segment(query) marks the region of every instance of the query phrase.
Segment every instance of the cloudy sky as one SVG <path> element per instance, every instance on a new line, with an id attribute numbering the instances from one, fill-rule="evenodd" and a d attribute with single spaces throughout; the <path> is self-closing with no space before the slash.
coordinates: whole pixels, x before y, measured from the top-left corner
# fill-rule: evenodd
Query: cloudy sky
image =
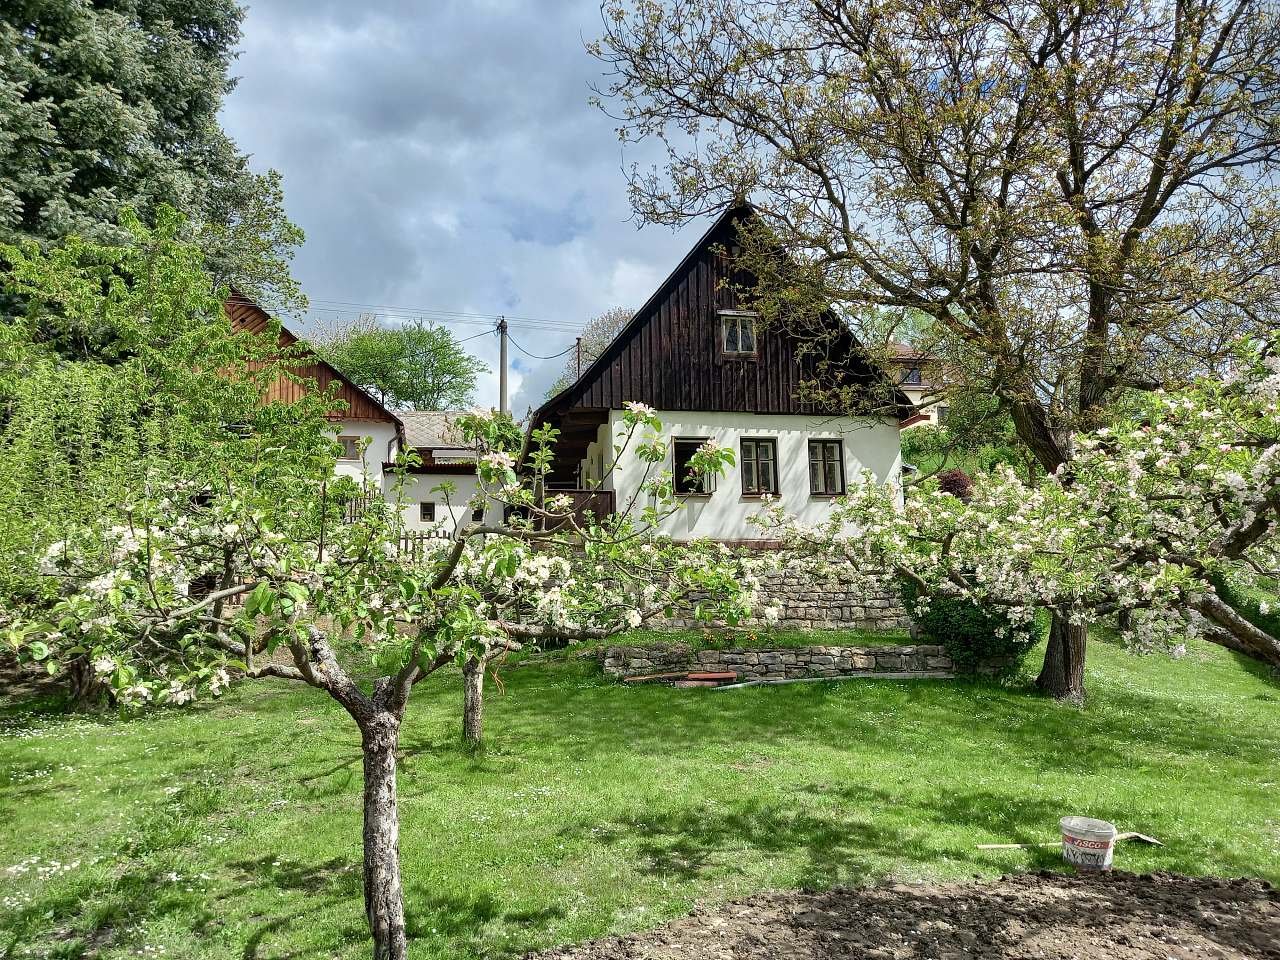
<path id="1" fill-rule="evenodd" d="M 323 323 L 360 310 L 353 304 L 525 317 L 557 324 L 513 326 L 513 338 L 530 353 L 548 356 L 574 344 L 565 323 L 578 324 L 614 305 L 639 306 L 699 235 L 699 226 L 637 229 L 626 200 L 623 165 L 650 159 L 632 147 L 624 154 L 609 119 L 588 104 L 589 84 L 600 72 L 583 47 L 599 30 L 599 0 L 251 0 L 235 72 L 241 80 L 225 106 L 224 124 L 259 170 L 274 166 L 284 177 L 288 212 L 308 236 L 295 261 L 295 274 L 316 308 L 307 323 Z M 518 416 L 537 404 L 564 360 L 536 361 L 513 349 L 512 406 Z M 497 341 L 477 322 L 452 326 L 460 337 L 482 334 L 467 344 L 496 371 L 481 383 L 479 402 L 496 405 Z M 389 321 L 407 311 L 383 309 Z"/>

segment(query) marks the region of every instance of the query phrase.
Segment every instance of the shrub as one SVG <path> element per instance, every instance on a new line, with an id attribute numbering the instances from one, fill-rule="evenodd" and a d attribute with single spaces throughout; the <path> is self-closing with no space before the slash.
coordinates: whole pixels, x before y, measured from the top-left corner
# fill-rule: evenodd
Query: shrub
<path id="1" fill-rule="evenodd" d="M 1016 673 L 1030 650 L 1039 638 L 1035 635 L 1027 636 L 1015 632 L 1009 619 L 1002 610 L 982 606 L 969 599 L 933 594 L 924 610 L 920 609 L 921 593 L 912 581 L 900 580 L 900 592 L 904 606 L 915 622 L 922 638 L 927 642 L 944 646 L 959 670 L 1008 675 Z"/>
<path id="2" fill-rule="evenodd" d="M 968 500 L 971 494 L 973 484 L 968 474 L 962 469 L 954 468 L 938 474 L 937 478 L 939 490 L 952 495 L 961 500 Z"/>

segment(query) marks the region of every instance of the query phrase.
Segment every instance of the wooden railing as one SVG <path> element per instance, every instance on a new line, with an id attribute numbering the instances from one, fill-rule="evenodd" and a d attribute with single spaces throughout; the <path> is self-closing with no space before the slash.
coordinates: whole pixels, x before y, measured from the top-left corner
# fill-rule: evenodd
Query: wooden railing
<path id="1" fill-rule="evenodd" d="M 557 496 L 568 496 L 572 501 L 572 510 L 575 520 L 580 524 L 586 523 L 586 513 L 592 513 L 597 522 L 613 514 L 616 508 L 615 494 L 612 490 L 598 489 L 591 490 L 577 489 L 557 489 L 548 487 L 545 498 L 550 499 Z"/>
<path id="2" fill-rule="evenodd" d="M 399 541 L 399 554 L 402 558 L 415 561 L 422 559 L 426 552 L 442 541 L 448 541 L 453 539 L 452 532 L 442 527 L 437 527 L 418 531 L 407 531 L 401 534 Z"/>
<path id="3" fill-rule="evenodd" d="M 343 519 L 345 523 L 353 523 L 357 521 L 371 503 L 382 499 L 382 495 L 376 490 L 369 489 L 350 500 L 343 506 Z"/>

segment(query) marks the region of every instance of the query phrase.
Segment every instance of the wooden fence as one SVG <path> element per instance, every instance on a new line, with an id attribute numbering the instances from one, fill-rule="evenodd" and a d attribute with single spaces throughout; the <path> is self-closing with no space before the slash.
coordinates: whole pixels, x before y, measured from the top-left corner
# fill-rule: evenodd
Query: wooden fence
<path id="1" fill-rule="evenodd" d="M 428 530 L 404 532 L 399 539 L 399 554 L 402 558 L 414 561 L 422 559 L 424 555 L 442 541 L 448 541 L 453 539 L 453 533 L 441 527 L 436 527 Z"/>

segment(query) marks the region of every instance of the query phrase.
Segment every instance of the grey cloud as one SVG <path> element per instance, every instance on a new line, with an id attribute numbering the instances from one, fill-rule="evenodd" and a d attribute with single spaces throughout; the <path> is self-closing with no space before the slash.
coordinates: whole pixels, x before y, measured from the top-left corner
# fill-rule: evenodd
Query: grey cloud
<path id="1" fill-rule="evenodd" d="M 504 313 L 580 323 L 613 305 L 637 306 L 673 265 L 699 230 L 691 225 L 679 237 L 657 227 L 636 231 L 625 196 L 623 163 L 651 158 L 631 150 L 623 157 L 610 121 L 586 102 L 598 68 L 581 43 L 599 30 L 597 0 L 354 3 L 337 0 L 258 0 L 249 10 L 237 73 L 243 78 L 225 108 L 224 123 L 258 167 L 275 167 L 284 173 L 287 209 L 308 235 L 295 263 L 295 273 L 312 300 L 386 304 L 491 314 Z M 564 361 L 538 361 L 517 355 L 513 409 L 537 406 Z M 546 355 L 573 344 L 572 334 L 546 329 L 524 329 L 516 337 L 531 353 Z M 466 344 L 497 370 L 495 338 L 483 335 Z M 496 403 L 496 374 L 482 383 L 482 402 Z M 481 326 L 457 324 L 459 337 L 481 333 Z M 306 323 L 332 320 L 336 313 L 316 311 Z"/>

